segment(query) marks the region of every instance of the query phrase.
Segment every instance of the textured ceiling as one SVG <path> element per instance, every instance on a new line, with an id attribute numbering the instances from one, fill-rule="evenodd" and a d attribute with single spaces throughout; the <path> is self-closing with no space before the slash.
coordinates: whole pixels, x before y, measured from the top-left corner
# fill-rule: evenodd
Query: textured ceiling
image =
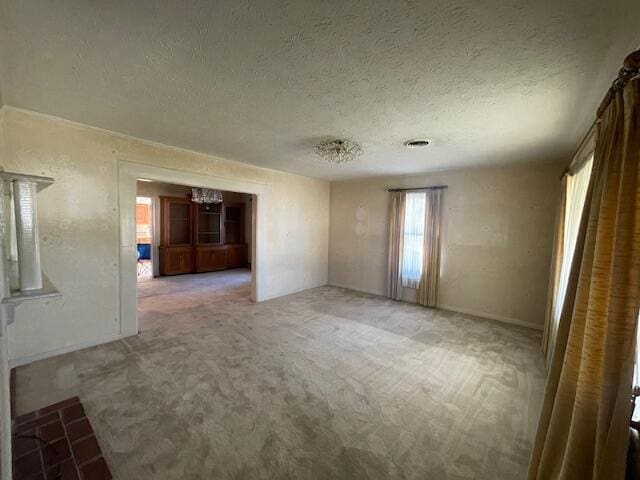
<path id="1" fill-rule="evenodd" d="M 594 110 L 627 53 L 640 42 L 640 2 L 636 0 L 506 0 L 470 1 L 242 0 L 159 2 L 148 0 L 102 2 L 33 0 L 0 0 L 0 88 L 4 104 L 37 111 L 151 140 L 258 165 L 328 179 L 416 172 L 476 165 L 568 159 L 593 118 Z M 311 150 L 317 140 L 335 136 L 359 140 L 366 151 L 356 162 L 344 165 L 324 165 Z M 407 150 L 402 141 L 421 136 L 433 141 L 427 149 Z"/>

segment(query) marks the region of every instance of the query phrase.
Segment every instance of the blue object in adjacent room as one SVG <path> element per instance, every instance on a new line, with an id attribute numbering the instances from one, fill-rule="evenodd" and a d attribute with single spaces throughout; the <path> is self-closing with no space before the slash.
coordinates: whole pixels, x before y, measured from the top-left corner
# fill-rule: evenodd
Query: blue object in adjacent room
<path id="1" fill-rule="evenodd" d="M 138 255 L 138 259 L 141 260 L 150 260 L 151 258 L 151 244 L 144 243 L 138 243 L 137 245 Z"/>

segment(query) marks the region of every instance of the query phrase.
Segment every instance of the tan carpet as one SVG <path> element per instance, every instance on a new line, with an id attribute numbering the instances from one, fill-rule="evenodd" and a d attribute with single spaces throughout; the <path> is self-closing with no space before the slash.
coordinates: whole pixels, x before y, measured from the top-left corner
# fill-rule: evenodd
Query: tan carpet
<path id="1" fill-rule="evenodd" d="M 136 337 L 20 367 L 17 373 L 17 413 L 23 413 L 74 395 L 80 395 L 115 478 L 126 480 L 141 479 L 524 479 L 544 382 L 539 332 L 478 318 L 396 302 L 335 287 L 322 287 L 258 304 L 250 303 L 247 271 L 235 271 L 164 279 L 141 287 L 140 305 L 142 333 Z"/>

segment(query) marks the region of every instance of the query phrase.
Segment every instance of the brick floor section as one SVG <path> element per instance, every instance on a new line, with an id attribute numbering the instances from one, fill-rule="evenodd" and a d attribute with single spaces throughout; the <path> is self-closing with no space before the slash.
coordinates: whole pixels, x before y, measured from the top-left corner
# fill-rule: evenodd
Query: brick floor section
<path id="1" fill-rule="evenodd" d="M 74 397 L 36 411 L 18 417 L 13 420 L 13 454 L 14 480 L 108 480 L 112 478 L 108 465 L 104 459 L 90 423 L 78 397 Z"/>

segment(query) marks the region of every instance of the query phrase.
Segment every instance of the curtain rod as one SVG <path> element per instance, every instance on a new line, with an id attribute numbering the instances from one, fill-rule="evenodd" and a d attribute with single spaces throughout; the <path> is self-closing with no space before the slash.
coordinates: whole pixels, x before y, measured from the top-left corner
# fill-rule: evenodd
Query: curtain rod
<path id="1" fill-rule="evenodd" d="M 440 185 L 436 186 L 423 187 L 411 188 L 387 188 L 386 190 L 389 192 L 397 192 L 418 191 L 432 190 L 443 189 L 448 189 L 448 185 Z"/>
<path id="2" fill-rule="evenodd" d="M 600 105 L 597 111 L 597 117 L 600 118 L 611 101 L 615 97 L 615 93 L 623 87 L 634 77 L 640 73 L 640 50 L 636 50 L 626 57 L 623 62 L 623 66 L 619 71 L 618 76 L 614 81 L 612 85 L 607 92 Z"/>
<path id="3" fill-rule="evenodd" d="M 616 91 L 623 87 L 631 79 L 640 73 L 640 50 L 636 50 L 627 56 L 623 62 L 623 66 L 619 71 L 618 76 L 609 89 L 606 94 L 597 110 L 596 120 L 591 125 L 582 139 L 573 156 L 571 161 L 560 177 L 561 178 L 568 174 L 586 160 L 587 157 L 581 159 L 576 157 L 579 155 L 585 144 L 589 141 L 591 136 L 595 134 L 595 129 L 599 119 L 603 114 L 605 109 L 614 97 Z"/>
<path id="4" fill-rule="evenodd" d="M 594 143 L 593 147 L 595 147 L 595 141 L 594 140 L 596 132 L 597 121 L 594 121 L 580 143 L 567 167 L 563 171 L 560 176 L 561 180 L 565 175 L 569 175 L 579 170 L 580 168 L 588 159 L 593 154 L 593 150 L 586 150 L 590 154 L 585 155 L 585 148 L 590 142 Z"/>

